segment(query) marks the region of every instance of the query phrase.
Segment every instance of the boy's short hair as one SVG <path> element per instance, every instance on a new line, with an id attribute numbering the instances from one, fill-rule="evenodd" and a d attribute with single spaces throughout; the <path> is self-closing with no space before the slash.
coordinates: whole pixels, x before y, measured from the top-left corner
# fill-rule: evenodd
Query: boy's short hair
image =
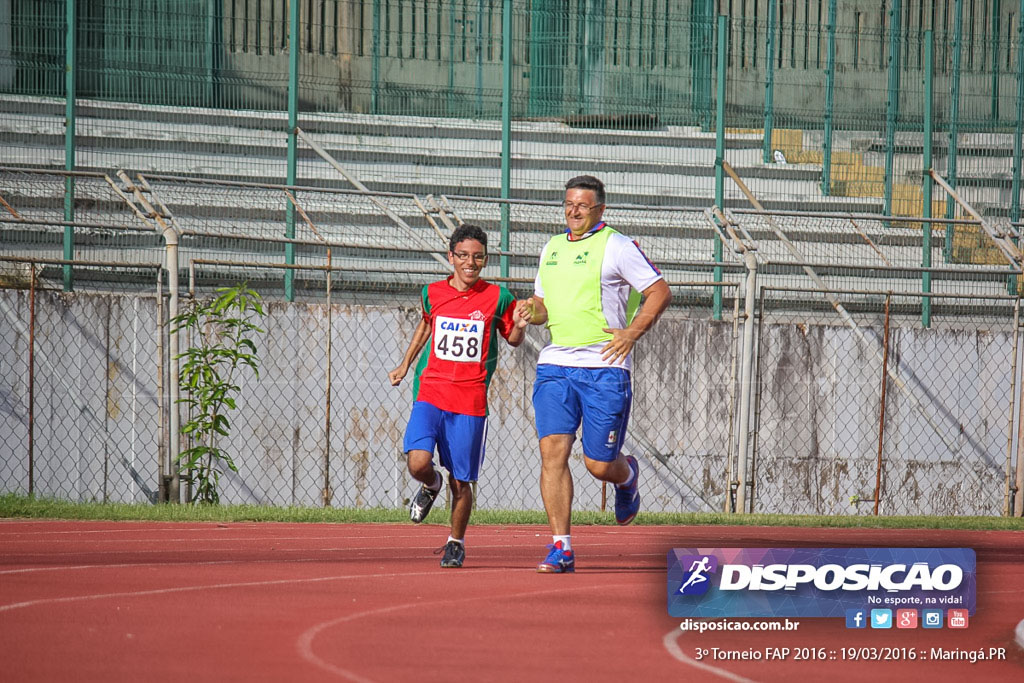
<path id="1" fill-rule="evenodd" d="M 598 205 L 605 205 L 605 190 L 603 182 L 594 176 L 586 175 L 582 175 L 571 178 L 565 185 L 566 190 L 579 188 L 593 191 Z"/>
<path id="2" fill-rule="evenodd" d="M 484 246 L 486 254 L 487 246 L 487 235 L 479 226 L 467 223 L 462 225 L 455 229 L 450 238 L 449 243 L 449 252 L 454 253 L 457 244 L 468 239 L 478 240 Z"/>

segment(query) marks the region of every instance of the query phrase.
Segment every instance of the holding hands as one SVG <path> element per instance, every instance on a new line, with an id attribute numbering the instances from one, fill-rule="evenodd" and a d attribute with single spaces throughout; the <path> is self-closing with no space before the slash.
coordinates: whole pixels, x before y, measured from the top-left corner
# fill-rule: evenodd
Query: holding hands
<path id="1" fill-rule="evenodd" d="M 517 328 L 524 328 L 533 322 L 534 317 L 536 310 L 536 305 L 533 297 L 523 300 L 517 300 L 513 313 L 513 319 Z"/>

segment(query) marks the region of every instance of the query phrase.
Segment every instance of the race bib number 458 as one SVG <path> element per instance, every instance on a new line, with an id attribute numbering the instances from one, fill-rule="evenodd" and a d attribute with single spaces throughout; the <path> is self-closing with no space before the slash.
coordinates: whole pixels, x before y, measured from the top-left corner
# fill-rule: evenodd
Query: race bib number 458
<path id="1" fill-rule="evenodd" d="M 440 359 L 458 362 L 480 362 L 482 355 L 482 347 L 484 327 L 484 321 L 437 316 L 433 337 L 433 351 L 435 356 Z"/>

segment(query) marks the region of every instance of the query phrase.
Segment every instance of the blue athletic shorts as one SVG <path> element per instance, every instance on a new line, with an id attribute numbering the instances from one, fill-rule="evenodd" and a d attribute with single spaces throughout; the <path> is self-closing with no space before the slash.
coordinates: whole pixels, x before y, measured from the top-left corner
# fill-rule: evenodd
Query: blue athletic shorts
<path id="1" fill-rule="evenodd" d="M 486 417 L 466 415 L 442 410 L 425 401 L 415 401 L 404 437 L 403 450 L 407 453 L 412 450 L 421 450 L 433 453 L 436 447 L 442 465 L 457 481 L 472 482 L 477 480 L 484 457 L 484 448 L 486 436 Z"/>
<path id="2" fill-rule="evenodd" d="M 621 368 L 581 368 L 545 364 L 538 365 L 533 394 L 533 400 L 539 437 L 555 434 L 575 434 L 582 422 L 582 443 L 584 454 L 593 460 L 608 462 L 615 460 L 621 448 L 628 422 L 632 396 L 629 372 Z"/>

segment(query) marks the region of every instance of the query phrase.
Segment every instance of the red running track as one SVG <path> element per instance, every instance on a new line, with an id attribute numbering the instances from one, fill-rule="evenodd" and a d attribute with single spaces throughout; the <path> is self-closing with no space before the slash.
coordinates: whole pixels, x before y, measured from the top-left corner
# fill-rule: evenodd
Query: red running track
<path id="1" fill-rule="evenodd" d="M 137 523 L 0 520 L 0 681 L 452 681 L 586 680 L 591 681 L 788 681 L 802 675 L 806 681 L 886 681 L 916 677 L 929 681 L 1024 681 L 1024 651 L 1015 643 L 1014 628 L 1024 617 L 1024 532 L 716 527 L 575 527 L 573 539 L 578 558 L 576 575 L 543 575 L 533 571 L 550 539 L 545 528 L 529 526 L 470 526 L 465 568 L 442 571 L 433 552 L 447 538 L 444 526 L 395 524 Z M 972 547 L 978 555 L 978 609 L 967 630 L 849 630 L 841 619 L 803 619 L 795 632 L 683 632 L 666 610 L 666 555 L 671 547 L 881 546 Z M 1006 661 L 920 661 L 854 662 L 840 660 L 727 661 L 695 660 L 698 648 L 741 651 L 783 648 L 889 647 L 1006 648 Z"/>

